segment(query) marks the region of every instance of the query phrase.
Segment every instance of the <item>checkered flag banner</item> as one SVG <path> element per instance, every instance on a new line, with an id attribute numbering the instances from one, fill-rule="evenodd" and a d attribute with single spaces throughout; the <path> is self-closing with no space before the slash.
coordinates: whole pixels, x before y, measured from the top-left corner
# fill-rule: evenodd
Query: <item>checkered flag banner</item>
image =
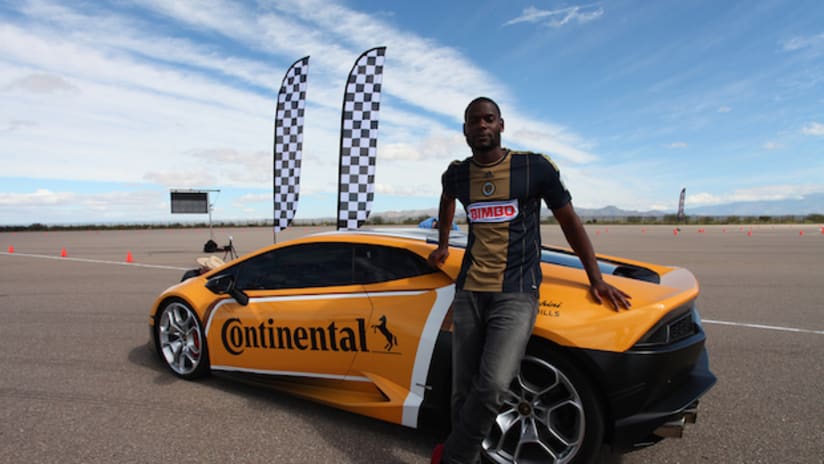
<path id="1" fill-rule="evenodd" d="M 274 230 L 275 234 L 281 230 L 286 229 L 291 223 L 298 205 L 305 105 L 309 56 L 297 61 L 289 68 L 282 81 L 277 100 L 274 135 Z"/>
<path id="2" fill-rule="evenodd" d="M 338 207 L 338 229 L 356 229 L 365 222 L 370 212 L 374 194 L 374 178 L 376 157 L 378 124 L 383 67 L 386 47 L 379 47 L 364 52 L 356 61 L 348 78 L 343 104 L 340 155 Z"/>

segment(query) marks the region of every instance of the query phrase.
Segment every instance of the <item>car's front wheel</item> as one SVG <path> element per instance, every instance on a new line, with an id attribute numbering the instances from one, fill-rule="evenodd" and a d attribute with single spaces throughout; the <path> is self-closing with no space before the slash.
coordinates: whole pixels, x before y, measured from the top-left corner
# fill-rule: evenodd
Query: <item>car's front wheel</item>
<path id="1" fill-rule="evenodd" d="M 543 463 L 587 463 L 592 461 L 599 451 L 604 435 L 604 421 L 602 408 L 588 378 L 569 361 L 547 350 L 530 349 L 524 358 L 518 375 L 512 384 L 489 435 L 483 443 L 485 457 L 496 463 Z"/>
<path id="2" fill-rule="evenodd" d="M 195 312 L 187 305 L 180 301 L 170 301 L 163 306 L 157 317 L 156 325 L 158 348 L 161 359 L 174 374 L 185 379 L 192 379 L 202 377 L 209 372 L 208 354 L 201 324 Z"/>

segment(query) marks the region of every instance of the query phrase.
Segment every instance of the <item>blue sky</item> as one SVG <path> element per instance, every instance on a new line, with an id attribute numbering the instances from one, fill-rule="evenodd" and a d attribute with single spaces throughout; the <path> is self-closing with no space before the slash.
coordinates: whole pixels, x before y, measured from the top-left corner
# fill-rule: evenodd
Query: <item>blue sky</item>
<path id="1" fill-rule="evenodd" d="M 658 1 L 624 0 L 595 2 L 521 1 L 233 1 L 171 2 L 156 0 L 74 2 L 20 0 L 0 3 L 0 224 L 172 221 L 207 219 L 170 214 L 169 190 L 179 188 L 221 189 L 212 196 L 215 220 L 271 219 L 273 122 L 276 93 L 288 65 L 308 54 L 310 58 L 300 202 L 296 219 L 335 216 L 340 112 L 346 75 L 360 53 L 375 46 L 387 46 L 381 109 L 374 212 L 437 207 L 440 175 L 450 161 L 470 155 L 461 134 L 462 111 L 470 99 L 483 94 L 500 102 L 506 124 L 504 146 L 549 153 L 557 163 L 577 207 L 675 211 L 681 187 L 687 187 L 687 208 L 739 201 L 795 198 L 824 190 L 824 2 L 815 1 Z"/>

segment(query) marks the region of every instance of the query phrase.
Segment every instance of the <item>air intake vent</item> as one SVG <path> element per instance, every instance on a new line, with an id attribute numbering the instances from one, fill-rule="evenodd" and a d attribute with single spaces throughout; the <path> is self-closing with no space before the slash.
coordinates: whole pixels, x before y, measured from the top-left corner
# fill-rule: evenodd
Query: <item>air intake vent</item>
<path id="1" fill-rule="evenodd" d="M 635 346 L 635 348 L 645 348 L 673 343 L 691 336 L 698 332 L 698 328 L 694 316 L 694 312 L 692 309 L 684 311 L 683 309 L 676 311 L 666 319 L 660 322 L 643 337 Z"/>

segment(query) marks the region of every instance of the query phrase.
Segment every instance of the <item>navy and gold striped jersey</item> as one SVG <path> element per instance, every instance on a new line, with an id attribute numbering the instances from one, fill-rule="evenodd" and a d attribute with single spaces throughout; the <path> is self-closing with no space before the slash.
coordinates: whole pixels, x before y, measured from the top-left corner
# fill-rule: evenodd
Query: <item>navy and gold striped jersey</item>
<path id="1" fill-rule="evenodd" d="M 472 158 L 453 162 L 442 176 L 444 194 L 459 200 L 465 209 L 469 226 L 468 245 L 456 284 L 459 289 L 486 292 L 537 292 L 541 280 L 540 259 L 541 240 L 540 235 L 540 212 L 542 199 L 552 209 L 563 207 L 571 201 L 570 194 L 561 181 L 558 169 L 548 157 L 541 154 L 505 150 L 502 159 L 490 165 L 481 165 Z"/>

